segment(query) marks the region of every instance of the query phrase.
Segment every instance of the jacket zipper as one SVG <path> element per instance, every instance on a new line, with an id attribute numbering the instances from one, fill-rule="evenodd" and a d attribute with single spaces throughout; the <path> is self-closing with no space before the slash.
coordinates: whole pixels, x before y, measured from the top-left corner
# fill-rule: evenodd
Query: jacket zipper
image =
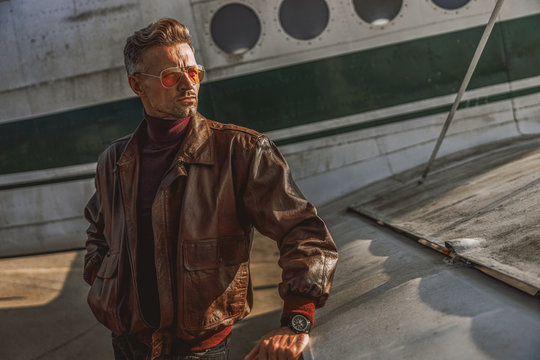
<path id="1" fill-rule="evenodd" d="M 178 288 L 177 290 L 176 274 L 178 259 L 176 258 L 170 265 L 170 273 L 169 275 L 171 279 L 171 284 L 172 288 L 171 290 L 173 309 L 173 317 L 172 326 L 176 327 L 178 315 L 177 302 L 177 294 Z M 167 203 L 165 200 L 165 196 L 163 196 L 163 208 L 164 214 L 168 214 L 167 209 Z M 170 233 L 170 229 L 166 229 L 166 233 Z M 176 257 L 178 251 L 176 251 L 176 254 L 170 254 Z M 179 246 L 177 242 L 176 248 Z M 169 239 L 172 241 L 174 239 Z M 166 223 L 169 224 L 169 222 Z"/>
<path id="2" fill-rule="evenodd" d="M 175 288 L 173 292 L 173 300 L 175 305 L 174 320 L 174 325 L 176 329 L 180 320 L 182 323 L 181 327 L 185 328 L 183 312 L 184 301 L 183 280 L 183 243 L 177 243 L 176 254 L 176 261 L 174 275 L 174 282 L 173 284 Z M 185 175 L 182 186 L 182 198 L 180 211 L 184 210 L 182 205 L 184 204 L 186 186 L 187 184 L 187 170 L 182 160 L 178 160 L 177 164 L 182 170 Z M 181 221 L 179 221 L 177 239 L 181 239 Z M 179 301 L 178 293 L 181 291 L 181 295 L 182 301 Z M 180 214 L 180 218 L 182 218 L 182 214 Z"/>

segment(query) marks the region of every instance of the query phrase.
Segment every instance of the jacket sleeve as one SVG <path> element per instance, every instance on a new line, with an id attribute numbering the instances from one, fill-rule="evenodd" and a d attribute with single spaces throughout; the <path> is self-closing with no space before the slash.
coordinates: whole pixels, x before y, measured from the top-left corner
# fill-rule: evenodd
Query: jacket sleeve
<path id="1" fill-rule="evenodd" d="M 99 200 L 99 165 L 96 174 L 95 183 L 96 191 L 88 202 L 84 210 L 84 215 L 89 224 L 89 225 L 86 231 L 87 235 L 86 246 L 87 251 L 85 255 L 84 262 L 83 278 L 88 284 L 92 284 L 94 279 L 94 275 L 100 267 L 104 256 L 108 250 L 108 245 L 105 239 L 103 230 L 104 226 L 103 216 L 101 206 Z"/>
<path id="2" fill-rule="evenodd" d="M 324 305 L 329 295 L 338 256 L 336 247 L 323 221 L 317 214 L 315 207 L 306 200 L 292 179 L 288 165 L 276 146 L 264 136 L 260 136 L 252 152 L 248 177 L 243 197 L 244 206 L 252 224 L 264 235 L 276 240 L 280 251 L 280 258 L 278 263 L 283 270 L 282 281 L 279 285 L 279 294 L 284 299 L 291 296 L 300 296 L 312 298 L 317 308 Z"/>

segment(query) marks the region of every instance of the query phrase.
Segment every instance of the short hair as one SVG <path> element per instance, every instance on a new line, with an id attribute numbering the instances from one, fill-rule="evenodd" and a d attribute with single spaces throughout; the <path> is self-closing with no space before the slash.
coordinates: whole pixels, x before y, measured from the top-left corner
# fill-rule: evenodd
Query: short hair
<path id="1" fill-rule="evenodd" d="M 136 67 L 140 64 L 145 49 L 158 45 L 163 46 L 169 46 L 181 43 L 185 43 L 189 45 L 193 52 L 195 52 L 191 41 L 191 36 L 187 27 L 176 20 L 171 18 L 162 18 L 137 31 L 126 40 L 126 44 L 124 48 L 124 61 L 126 70 L 128 75 L 132 74 L 136 71 Z"/>

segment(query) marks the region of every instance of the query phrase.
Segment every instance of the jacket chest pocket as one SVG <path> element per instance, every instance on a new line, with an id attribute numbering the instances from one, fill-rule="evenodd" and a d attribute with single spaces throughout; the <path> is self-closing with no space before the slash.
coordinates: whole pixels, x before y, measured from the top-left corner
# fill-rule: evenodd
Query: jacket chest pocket
<path id="1" fill-rule="evenodd" d="M 184 267 L 189 271 L 193 271 L 215 269 L 224 266 L 239 264 L 243 262 L 247 262 L 249 258 L 249 241 L 247 236 L 242 235 L 240 236 L 229 236 L 216 239 L 208 239 L 193 241 L 187 241 L 183 243 L 183 253 Z"/>
<path id="2" fill-rule="evenodd" d="M 193 330 L 204 330 L 213 328 L 221 324 L 226 325 L 231 325 L 237 320 L 245 316 L 249 312 L 250 306 L 247 301 L 247 296 L 249 284 L 249 236 L 242 235 L 185 242 L 183 244 L 183 257 L 185 270 L 183 274 L 183 290 L 179 297 L 182 301 L 183 312 L 183 322 L 186 329 Z"/>

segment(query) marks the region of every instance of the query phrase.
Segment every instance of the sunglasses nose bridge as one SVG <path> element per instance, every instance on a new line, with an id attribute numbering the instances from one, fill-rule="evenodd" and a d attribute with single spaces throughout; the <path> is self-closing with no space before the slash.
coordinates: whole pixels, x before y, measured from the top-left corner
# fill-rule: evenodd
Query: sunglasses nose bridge
<path id="1" fill-rule="evenodd" d="M 195 84 L 189 76 L 187 69 L 181 68 L 177 69 L 179 70 L 180 75 L 177 82 L 174 86 L 178 86 L 183 84 L 186 83 L 190 86 L 188 87 L 193 87 L 196 85 Z"/>

